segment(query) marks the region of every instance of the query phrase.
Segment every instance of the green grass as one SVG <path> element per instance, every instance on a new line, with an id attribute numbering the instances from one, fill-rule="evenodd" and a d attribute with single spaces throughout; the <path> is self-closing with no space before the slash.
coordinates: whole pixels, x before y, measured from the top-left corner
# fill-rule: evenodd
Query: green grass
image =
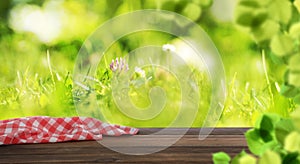
<path id="1" fill-rule="evenodd" d="M 3 83 L 0 92 L 0 119 L 37 115 L 60 116 L 73 116 L 77 115 L 73 100 L 72 91 L 73 86 L 71 69 L 62 71 L 60 64 L 63 63 L 63 67 L 70 68 L 73 62 L 62 56 L 57 52 L 46 54 L 47 51 L 39 55 L 39 61 L 35 65 L 36 59 L 32 60 L 15 56 L 0 56 L 18 62 L 23 61 L 28 66 L 23 70 L 18 66 L 12 70 L 16 70 L 15 74 L 6 75 L 6 78 L 12 78 L 11 83 Z M 288 116 L 288 113 L 294 109 L 294 104 L 289 100 L 281 96 L 275 87 L 275 83 L 279 83 L 272 78 L 269 72 L 267 75 L 271 80 L 270 84 L 272 95 L 271 97 L 268 84 L 265 78 L 266 72 L 257 73 L 253 65 L 263 60 L 258 56 L 255 56 L 256 51 L 245 51 L 254 54 L 248 55 L 242 55 L 236 60 L 236 49 L 224 49 L 220 48 L 223 57 L 231 52 L 231 56 L 224 60 L 225 67 L 230 69 L 226 70 L 227 76 L 227 97 L 221 119 L 217 126 L 252 126 L 257 117 L 263 113 L 269 112 L 278 113 L 283 116 Z M 177 115 L 179 108 L 176 102 L 180 102 L 178 87 L 178 82 L 173 78 L 171 74 L 159 69 L 151 72 L 151 69 L 145 69 L 149 77 L 152 73 L 153 78 L 149 83 L 131 87 L 130 93 L 133 103 L 140 107 L 145 107 L 149 105 L 149 99 L 148 95 L 150 88 L 157 85 L 163 88 L 166 92 L 169 100 L 166 105 L 162 113 L 156 118 L 151 120 L 143 121 L 130 118 L 121 113 L 111 97 L 111 79 L 114 75 L 108 68 L 107 63 L 118 54 L 125 54 L 126 50 L 117 45 L 113 45 L 107 53 L 116 55 L 107 55 L 106 60 L 101 60 L 97 73 L 96 78 L 98 82 L 94 87 L 98 104 L 101 109 L 105 109 L 103 113 L 108 122 L 139 127 L 157 127 L 168 126 Z M 206 113 L 210 102 L 209 98 L 210 92 L 209 88 L 210 84 L 205 73 L 197 72 L 195 76 L 201 97 L 207 97 L 200 105 L 199 111 L 192 126 L 198 127 L 202 125 Z M 101 118 L 99 111 L 95 110 L 88 110 L 84 113 L 80 112 L 80 114 L 97 118 Z M 254 70 L 242 67 L 245 63 L 237 61 L 248 61 L 248 67 L 254 68 Z M 226 40 L 220 43 L 216 46 L 222 46 Z M 235 70 L 234 75 L 231 77 L 231 70 Z M 190 118 L 187 115 L 182 121 Z M 245 49 L 238 46 L 232 48 Z M 57 60 L 62 57 L 64 60 Z M 42 68 L 37 71 L 36 68 Z M 136 42 L 142 42 L 141 40 Z"/>
<path id="2" fill-rule="evenodd" d="M 42 77 L 38 74 L 30 74 L 31 70 L 28 69 L 23 72 L 17 72 L 17 78 L 14 85 L 1 87 L 0 93 L 1 97 L 0 108 L 0 113 L 1 119 L 16 117 L 39 115 L 60 116 L 72 116 L 77 115 L 73 102 L 72 93 L 72 77 L 70 73 L 63 74 L 55 73 L 53 80 L 50 71 L 47 76 Z M 293 110 L 293 103 L 287 100 L 277 93 L 274 93 L 274 97 L 276 104 L 273 106 L 270 105 L 270 96 L 267 89 L 261 90 L 255 90 L 255 88 L 251 88 L 251 83 L 247 83 L 243 86 L 238 85 L 237 78 L 238 74 L 236 74 L 227 85 L 228 90 L 226 104 L 225 102 L 224 112 L 218 126 L 248 126 L 253 125 L 254 120 L 259 114 L 267 112 L 273 112 L 278 113 L 284 116 L 287 116 L 289 112 Z M 100 106 L 108 106 L 104 113 L 108 120 L 114 123 L 124 124 L 134 126 L 164 126 L 168 125 L 176 113 L 176 106 L 168 105 L 164 113 L 154 120 L 146 121 L 139 121 L 128 118 L 121 114 L 113 103 L 109 95 L 112 91 L 108 88 L 98 86 L 97 96 Z M 132 90 L 132 98 L 138 106 L 142 107 L 149 103 L 148 99 L 134 96 L 134 93 L 140 94 L 144 92 L 148 93 L 149 88 L 138 87 Z M 194 126 L 200 126 L 203 120 L 203 113 L 198 115 Z M 167 86 L 161 86 L 167 90 L 167 92 L 174 96 L 173 92 L 177 93 L 176 89 L 173 90 Z M 175 98 L 171 96 L 170 98 L 173 102 Z M 207 96 L 207 92 L 200 92 Z M 92 114 L 89 116 L 93 116 L 97 117 L 97 115 Z M 204 102 L 206 107 L 208 102 Z M 164 75 L 165 79 L 168 76 Z"/>
<path id="3" fill-rule="evenodd" d="M 125 4 L 117 4 L 85 5 L 79 6 L 84 1 L 72 2 L 67 1 L 65 4 L 71 14 L 73 10 L 81 18 L 77 20 L 80 25 L 73 34 L 68 27 L 54 43 L 42 44 L 33 33 L 8 33 L 0 36 L 0 119 L 38 115 L 59 116 L 74 116 L 78 114 L 74 104 L 78 99 L 73 97 L 73 70 L 77 53 L 84 39 L 95 29 L 95 25 L 101 23 L 111 17 L 116 13 L 123 13 L 128 10 Z M 259 115 L 269 112 L 278 114 L 284 117 L 288 117 L 289 113 L 295 109 L 295 103 L 279 94 L 279 86 L 283 83 L 282 78 L 285 70 L 282 66 L 274 64 L 267 56 L 264 64 L 261 53 L 249 37 L 244 33 L 238 31 L 232 23 L 222 23 L 215 20 L 207 11 L 203 10 L 204 16 L 196 20 L 209 35 L 219 51 L 225 67 L 227 95 L 223 113 L 217 126 L 252 126 Z M 109 69 L 109 62 L 116 57 L 124 56 L 129 52 L 140 46 L 153 44 L 161 46 L 173 40 L 174 36 L 158 33 L 144 32 L 143 35 L 132 34 L 123 38 L 108 49 L 105 56 L 106 60 L 101 60 L 95 77 L 90 78 L 95 80 L 95 84 L 92 88 L 99 107 L 105 109 L 103 113 L 109 122 L 139 127 L 168 126 L 178 112 L 180 99 L 178 88 L 179 83 L 173 75 L 163 70 L 158 69 L 154 71 L 149 68 L 145 68 L 146 75 L 153 78 L 149 82 L 141 81 L 140 85 L 135 84 L 131 86 L 130 97 L 133 103 L 140 107 L 146 107 L 151 103 L 148 94 L 151 87 L 158 85 L 166 91 L 168 99 L 165 110 L 155 119 L 145 121 L 141 121 L 124 116 L 118 109 L 112 98 L 111 81 L 113 74 Z M 194 74 L 201 98 L 199 111 L 192 126 L 198 127 L 202 125 L 210 102 L 210 83 L 205 72 L 198 71 Z M 104 5 L 108 5 L 109 12 L 97 20 L 93 19 L 92 25 L 84 29 L 85 19 L 88 15 L 87 8 L 92 6 L 94 13 L 100 8 L 104 10 Z M 97 109 L 91 109 L 79 114 L 98 118 L 102 117 Z M 182 122 L 193 117 L 187 114 L 182 118 Z M 77 12 L 76 7 L 81 8 Z M 117 10 L 118 5 L 122 6 Z"/>
<path id="4" fill-rule="evenodd" d="M 1 119 L 5 119 L 9 118 L 39 115 L 62 116 L 77 115 L 72 101 L 72 82 L 70 74 L 62 75 L 57 73 L 52 77 L 50 72 L 46 77 L 41 77 L 38 73 L 32 74 L 32 72 L 29 68 L 24 71 L 26 72 L 17 71 L 17 78 L 14 85 L 9 86 L 1 87 L 0 94 L 1 95 L 0 100 L 0 111 Z"/>

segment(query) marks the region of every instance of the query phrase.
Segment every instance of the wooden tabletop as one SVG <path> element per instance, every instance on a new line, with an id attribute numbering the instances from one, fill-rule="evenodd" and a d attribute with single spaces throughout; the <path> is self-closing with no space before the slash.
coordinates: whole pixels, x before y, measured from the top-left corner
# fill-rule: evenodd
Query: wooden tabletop
<path id="1" fill-rule="evenodd" d="M 40 144 L 5 145 L 0 146 L 0 163 L 71 163 L 151 163 L 155 162 L 160 163 L 166 163 L 170 162 L 181 163 L 212 163 L 212 154 L 216 152 L 223 151 L 233 156 L 243 150 L 249 151 L 247 150 L 244 134 L 249 128 L 214 128 L 205 140 L 199 140 L 199 129 L 189 129 L 186 134 L 173 145 L 161 151 L 152 154 L 144 155 L 127 155 L 113 151 L 103 146 L 96 141 L 82 141 L 58 143 Z M 140 129 L 137 140 L 143 140 L 150 143 L 147 147 L 157 148 L 165 140 L 173 139 L 178 136 L 178 131 L 183 130 L 174 128 L 169 130 L 166 134 L 151 135 L 160 130 L 159 128 Z M 109 143 L 114 143 L 119 146 L 126 148 L 137 148 L 142 149 L 146 147 L 139 147 L 133 144 L 131 140 L 128 140 L 129 136 L 113 137 L 104 136 L 102 141 Z"/>

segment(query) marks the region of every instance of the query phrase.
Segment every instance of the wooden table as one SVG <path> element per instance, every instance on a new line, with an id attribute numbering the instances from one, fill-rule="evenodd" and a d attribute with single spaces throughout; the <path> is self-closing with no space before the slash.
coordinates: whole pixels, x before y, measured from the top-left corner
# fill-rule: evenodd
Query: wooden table
<path id="1" fill-rule="evenodd" d="M 198 140 L 199 129 L 189 129 L 188 131 L 180 140 L 170 147 L 166 149 L 156 153 L 148 155 L 126 155 L 111 150 L 103 146 L 96 141 L 82 141 L 58 143 L 40 144 L 7 145 L 0 146 L 0 163 L 54 163 L 52 162 L 61 163 L 88 163 L 92 162 L 99 163 L 151 163 L 149 162 L 165 163 L 169 162 L 182 163 L 186 162 L 191 163 L 193 162 L 198 163 L 212 163 L 212 154 L 221 151 L 227 152 L 229 155 L 233 156 L 243 150 L 243 149 L 247 151 L 246 142 L 243 134 L 249 129 L 247 128 L 215 128 L 205 140 Z M 176 131 L 179 129 L 170 129 L 170 133 L 163 136 L 157 136 L 149 138 L 149 135 L 161 129 L 149 128 L 147 129 L 140 129 L 138 136 L 142 139 L 155 141 L 153 143 L 159 143 L 161 138 L 168 138 L 176 137 Z M 112 137 L 104 136 L 102 139 L 110 142 L 121 142 L 126 144 L 128 136 Z M 155 144 L 149 146 L 155 147 Z"/>

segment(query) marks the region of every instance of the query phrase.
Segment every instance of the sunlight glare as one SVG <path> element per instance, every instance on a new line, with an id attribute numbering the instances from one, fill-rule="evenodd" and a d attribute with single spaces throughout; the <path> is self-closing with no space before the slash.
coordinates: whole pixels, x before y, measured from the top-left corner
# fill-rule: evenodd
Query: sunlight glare
<path id="1" fill-rule="evenodd" d="M 57 38 L 60 34 L 62 27 L 62 21 L 61 19 L 63 14 L 63 10 L 58 7 L 59 3 L 51 3 L 51 1 L 48 2 L 50 3 L 46 3 L 42 8 L 38 6 L 34 5 L 30 5 L 18 6 L 14 8 L 11 12 L 10 19 L 10 24 L 13 29 L 18 32 L 31 32 L 35 34 L 39 39 L 41 41 L 45 43 L 48 43 L 52 41 Z"/>

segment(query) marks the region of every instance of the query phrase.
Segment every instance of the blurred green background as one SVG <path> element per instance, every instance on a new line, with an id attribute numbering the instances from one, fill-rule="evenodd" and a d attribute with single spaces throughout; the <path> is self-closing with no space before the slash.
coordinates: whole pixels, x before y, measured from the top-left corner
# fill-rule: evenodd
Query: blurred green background
<path id="1" fill-rule="evenodd" d="M 236 0 L 192 0 L 188 1 L 184 0 L 75 0 L 0 0 L 0 7 L 0 119 L 37 115 L 60 116 L 77 116 L 72 94 L 73 84 L 72 79 L 73 69 L 78 51 L 86 38 L 101 24 L 117 15 L 141 9 L 160 9 L 172 11 L 183 15 L 199 24 L 209 35 L 219 51 L 225 67 L 226 77 L 227 97 L 222 115 L 217 126 L 252 126 L 258 116 L 265 112 L 277 113 L 286 118 L 295 107 L 294 103 L 290 100 L 281 96 L 279 92 L 284 70 L 283 66 L 274 64 L 270 59 L 266 57 L 266 65 L 263 64 L 261 53 L 256 45 L 246 33 L 240 31 L 233 22 L 234 9 Z M 164 126 L 163 122 L 169 119 L 167 114 L 153 122 L 144 123 L 132 120 L 128 120 L 116 113 L 112 117 L 117 118 L 109 122 L 133 126 Z M 112 45 L 112 52 L 121 54 L 128 53 L 117 45 Z M 193 126 L 197 127 L 201 125 L 203 118 L 200 113 Z M 269 91 L 266 76 L 271 80 L 271 94 Z M 102 104 L 112 101 L 103 98 Z M 160 35 L 161 41 L 168 36 Z M 155 40 L 156 36 L 146 37 Z M 132 48 L 138 45 L 127 45 Z"/>

